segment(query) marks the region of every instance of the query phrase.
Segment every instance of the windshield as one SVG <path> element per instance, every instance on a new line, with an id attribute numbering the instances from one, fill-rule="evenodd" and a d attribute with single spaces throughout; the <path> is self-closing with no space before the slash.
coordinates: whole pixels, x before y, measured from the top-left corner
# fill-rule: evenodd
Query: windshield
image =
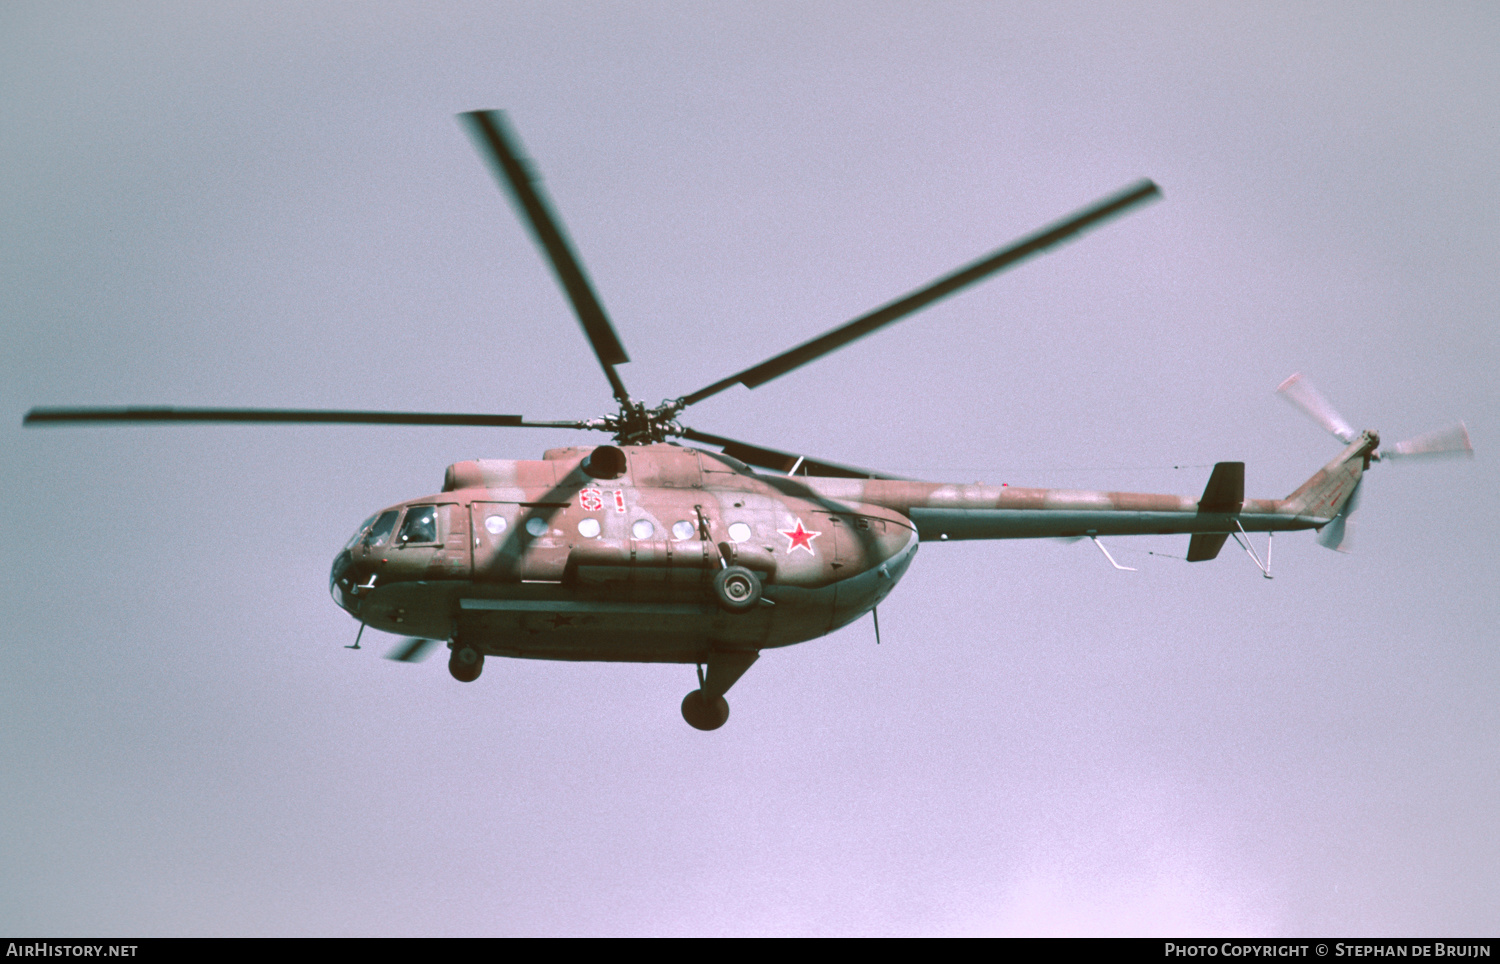
<path id="1" fill-rule="evenodd" d="M 354 535 L 345 543 L 344 550 L 352 549 L 358 543 L 365 532 L 376 517 L 373 515 L 361 523 Z"/>
<path id="2" fill-rule="evenodd" d="M 399 514 L 398 510 L 392 509 L 382 513 L 374 524 L 366 538 L 366 545 L 373 546 L 381 546 L 393 530 L 397 518 Z"/>

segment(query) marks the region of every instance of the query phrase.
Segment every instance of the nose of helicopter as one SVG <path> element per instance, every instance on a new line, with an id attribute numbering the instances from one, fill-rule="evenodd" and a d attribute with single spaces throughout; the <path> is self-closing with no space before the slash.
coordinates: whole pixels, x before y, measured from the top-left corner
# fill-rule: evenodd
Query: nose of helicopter
<path id="1" fill-rule="evenodd" d="M 336 604 L 348 611 L 353 612 L 357 606 L 357 600 L 352 592 L 353 580 L 349 572 L 353 566 L 353 559 L 351 551 L 345 548 L 335 557 L 330 572 L 330 592 Z"/>

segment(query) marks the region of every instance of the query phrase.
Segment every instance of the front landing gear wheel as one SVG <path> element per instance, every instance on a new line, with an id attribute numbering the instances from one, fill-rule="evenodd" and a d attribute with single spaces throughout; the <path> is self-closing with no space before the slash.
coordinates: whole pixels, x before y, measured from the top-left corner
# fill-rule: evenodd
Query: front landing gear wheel
<path id="1" fill-rule="evenodd" d="M 459 646 L 452 651 L 449 662 L 449 671 L 454 678 L 462 682 L 471 682 L 477 679 L 481 674 L 483 665 L 483 655 L 471 647 L 467 646 Z"/>
<path id="2" fill-rule="evenodd" d="M 761 598 L 762 590 L 759 578 L 750 570 L 740 566 L 730 566 L 719 571 L 714 577 L 713 586 L 716 599 L 720 607 L 731 613 L 742 613 L 753 609 Z"/>
<path id="3" fill-rule="evenodd" d="M 684 719 L 695 729 L 709 731 L 719 728 L 727 721 L 729 714 L 729 706 L 723 695 L 712 701 L 705 700 L 702 690 L 694 690 L 684 697 L 681 708 Z"/>

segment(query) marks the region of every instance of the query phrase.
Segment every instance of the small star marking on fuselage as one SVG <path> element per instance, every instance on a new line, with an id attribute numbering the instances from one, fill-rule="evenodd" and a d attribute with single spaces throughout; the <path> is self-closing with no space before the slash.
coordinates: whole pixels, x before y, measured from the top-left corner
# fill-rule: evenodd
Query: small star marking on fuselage
<path id="1" fill-rule="evenodd" d="M 790 530 L 777 530 L 789 539 L 788 554 L 799 548 L 805 549 L 810 555 L 816 555 L 811 544 L 813 539 L 821 535 L 821 531 L 812 531 L 805 529 L 802 520 L 798 517 L 795 528 Z"/>

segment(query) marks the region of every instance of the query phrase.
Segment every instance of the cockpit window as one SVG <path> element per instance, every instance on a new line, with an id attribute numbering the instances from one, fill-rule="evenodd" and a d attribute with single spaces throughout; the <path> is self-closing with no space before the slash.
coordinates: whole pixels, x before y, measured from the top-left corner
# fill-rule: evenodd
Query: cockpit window
<path id="1" fill-rule="evenodd" d="M 421 543 L 432 543 L 437 541 L 436 506 L 414 506 L 408 509 L 407 515 L 401 529 L 399 540 L 402 544 Z"/>
<path id="2" fill-rule="evenodd" d="M 394 528 L 399 512 L 393 509 L 382 513 L 371 529 L 366 538 L 366 544 L 373 547 L 382 545 L 386 540 Z"/>
<path id="3" fill-rule="evenodd" d="M 345 551 L 351 549 L 357 544 L 376 517 L 372 515 L 361 523 L 356 532 L 344 546 Z"/>

